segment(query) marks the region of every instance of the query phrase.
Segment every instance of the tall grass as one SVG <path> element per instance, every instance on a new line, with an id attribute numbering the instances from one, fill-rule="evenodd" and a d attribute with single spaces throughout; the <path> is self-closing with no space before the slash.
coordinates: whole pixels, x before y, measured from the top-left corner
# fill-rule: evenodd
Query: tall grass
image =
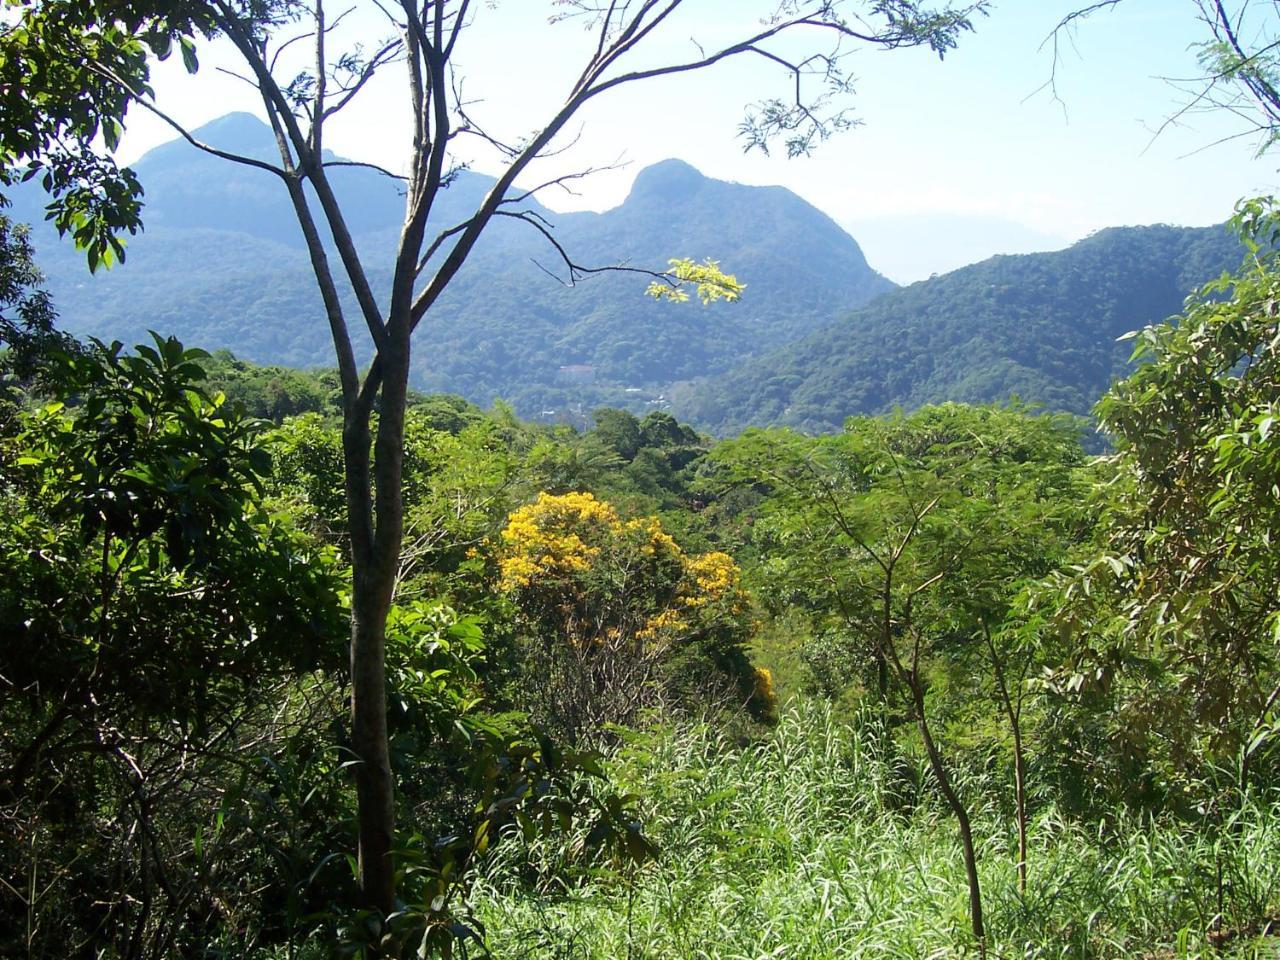
<path id="1" fill-rule="evenodd" d="M 511 851 L 493 863 L 473 895 L 495 957 L 759 960 L 766 958 L 926 958 L 977 954 L 967 927 L 965 880 L 956 831 L 921 766 L 893 751 L 869 716 L 842 722 L 817 705 L 788 711 L 770 737 L 742 746 L 702 726 L 632 740 L 616 757 L 615 772 L 626 787 L 643 798 L 649 832 L 664 850 L 660 860 L 630 872 L 597 871 L 572 884 L 548 880 L 556 871 L 530 870 L 530 862 L 555 860 L 555 849 Z M 1036 811 L 1030 832 L 1030 881 L 1025 898 L 1017 893 L 1012 823 L 997 812 L 1002 784 L 973 775 L 964 783 L 978 833 L 992 956 L 1045 958 L 1280 956 L 1256 930 L 1280 903 L 1280 795 L 1254 799 L 1219 829 L 1121 814 L 1102 824 L 1073 823 L 1049 807 Z"/>

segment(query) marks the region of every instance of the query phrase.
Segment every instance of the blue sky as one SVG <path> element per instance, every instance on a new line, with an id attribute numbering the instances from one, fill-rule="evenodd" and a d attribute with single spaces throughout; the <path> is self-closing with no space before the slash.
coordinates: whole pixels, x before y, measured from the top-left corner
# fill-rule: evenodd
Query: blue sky
<path id="1" fill-rule="evenodd" d="M 625 168 L 600 173 L 578 187 L 578 196 L 547 194 L 542 200 L 555 209 L 606 208 L 621 202 L 639 168 L 675 155 L 717 178 L 787 186 L 832 216 L 861 241 L 871 263 L 898 281 L 913 280 L 997 253 L 1056 248 L 1105 226 L 1157 222 L 1199 225 L 1224 220 L 1239 196 L 1274 190 L 1277 159 L 1255 157 L 1256 139 L 1248 137 L 1213 145 L 1240 130 L 1239 122 L 1221 113 L 1195 113 L 1154 139 L 1152 133 L 1186 101 L 1187 93 L 1165 80 L 1196 75 L 1193 44 L 1204 37 L 1192 0 L 1130 0 L 1081 24 L 1063 50 L 1057 74 L 1059 101 L 1042 88 L 1053 62 L 1042 42 L 1056 22 L 1082 0 L 1003 0 L 943 63 L 922 50 L 859 52 L 850 63 L 859 83 L 853 104 L 863 125 L 824 144 L 812 158 L 796 160 L 743 153 L 735 134 L 743 103 L 782 89 L 786 75 L 763 60 L 745 59 L 690 78 L 665 79 L 599 102 L 584 114 L 571 151 L 545 164 L 537 176 L 624 160 Z M 457 54 L 466 94 L 487 126 L 511 139 L 528 133 L 553 109 L 587 52 L 591 37 L 573 24 L 546 25 L 551 0 L 502 0 L 491 9 L 484 4 Z M 398 167 L 407 143 L 399 76 L 393 72 L 375 86 L 331 128 L 328 146 L 348 156 Z M 211 68 L 235 62 L 217 45 L 203 53 L 201 74 L 188 79 L 175 64 L 163 64 L 155 81 L 161 105 L 192 126 L 234 109 L 254 109 L 253 90 Z M 769 6 L 762 0 L 692 0 L 649 52 L 654 58 L 688 55 L 691 36 L 710 43 L 752 24 L 752 10 Z M 157 122 L 137 114 L 124 144 L 133 156 L 170 136 Z M 467 156 L 480 171 L 495 169 L 495 159 L 474 143 Z M 351 33 L 373 22 L 354 16 Z"/>

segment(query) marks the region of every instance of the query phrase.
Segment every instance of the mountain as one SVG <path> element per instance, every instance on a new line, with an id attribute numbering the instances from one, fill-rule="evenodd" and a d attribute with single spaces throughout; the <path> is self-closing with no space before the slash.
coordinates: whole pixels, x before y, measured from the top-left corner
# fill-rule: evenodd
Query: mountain
<path id="1" fill-rule="evenodd" d="M 832 325 L 740 365 L 732 372 L 678 388 L 673 395 L 674 413 L 718 432 L 731 432 L 748 425 L 783 424 L 816 431 L 837 430 L 848 415 L 878 413 L 947 400 L 974 402 L 1003 401 L 1014 395 L 1053 409 L 1085 414 L 1115 378 L 1125 375 L 1132 345 L 1116 341 L 1122 334 L 1177 313 L 1189 292 L 1240 262 L 1243 250 L 1227 229 L 1152 226 L 1105 229 L 1059 252 L 998 257 L 889 293 Z"/>
<path id="2" fill-rule="evenodd" d="M 752 355 L 819 328 L 842 309 L 867 302 L 895 286 L 868 266 L 856 242 L 829 218 L 785 189 L 721 183 L 674 159 L 640 171 L 625 203 L 605 213 L 554 213 L 533 199 L 519 206 L 551 224 L 557 241 L 585 265 L 663 268 L 671 257 L 715 258 L 749 286 L 741 304 L 712 307 L 656 303 L 642 296 L 648 279 L 629 273 L 605 273 L 568 287 L 546 274 L 565 274 L 553 248 L 529 225 L 509 219 L 493 222 L 470 260 L 418 333 L 413 385 L 422 389 L 454 392 L 481 403 L 503 396 L 528 415 L 603 402 L 644 406 L 678 381 L 723 372 Z M 220 160 L 177 140 L 149 152 L 134 166 L 146 191 L 145 232 L 130 241 L 125 265 L 90 277 L 79 254 L 44 226 L 35 231 L 37 253 L 66 330 L 136 343 L 151 328 L 211 349 L 225 347 L 250 360 L 303 366 L 333 363 L 327 330 L 304 246 L 285 192 L 269 173 Z M 388 290 L 390 258 L 404 213 L 399 182 L 364 166 L 334 166 L 331 176 L 377 292 Z M 248 114 L 231 114 L 195 131 L 196 138 L 228 150 L 267 160 L 275 149 L 269 128 Z M 469 217 L 494 180 L 462 170 L 432 210 L 437 231 Z M 42 221 L 43 197 L 31 189 L 15 192 L 15 220 Z M 352 328 L 362 326 L 351 309 Z"/>

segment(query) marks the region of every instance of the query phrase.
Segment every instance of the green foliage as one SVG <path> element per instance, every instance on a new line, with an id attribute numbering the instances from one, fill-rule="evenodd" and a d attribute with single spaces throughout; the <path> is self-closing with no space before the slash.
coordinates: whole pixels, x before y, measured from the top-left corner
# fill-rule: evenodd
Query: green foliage
<path id="1" fill-rule="evenodd" d="M 5 441 L 5 493 L 16 509 L 6 511 L 11 568 L 20 578 L 5 585 L 9 622 L 24 624 L 6 651 L 15 661 L 7 677 L 23 688 L 32 669 L 62 676 L 43 695 L 85 679 L 119 687 L 119 695 L 184 720 L 204 709 L 216 682 L 290 664 L 292 670 L 334 661 L 339 636 L 334 573 L 322 554 L 258 503 L 271 458 L 260 443 L 261 425 L 200 391 L 202 352 L 185 350 L 176 340 L 160 340 L 131 354 L 96 343 L 86 355 L 64 358 L 60 398 L 18 418 L 17 431 Z"/>
<path id="2" fill-rule="evenodd" d="M 0 902 L 0 950 L 40 956 L 72 956 L 90 944 L 118 955 L 152 956 L 219 936 L 222 909 L 251 916 L 252 937 L 262 928 L 262 911 L 250 907 L 246 891 L 256 887 L 290 909 L 297 873 L 310 869 L 292 828 L 255 791 L 281 788 L 285 774 L 259 767 L 315 755 L 315 705 L 329 693 L 310 671 L 339 666 L 343 620 L 332 556 L 263 506 L 260 492 L 271 461 L 261 444 L 262 425 L 200 390 L 202 353 L 159 338 L 133 355 L 96 343 L 45 377 L 56 398 L 18 413 L 0 440 L 0 565 L 0 614 L 8 630 L 0 656 L 4 824 L 0 840 L 0 872 L 41 883 Z M 322 762 L 308 769 L 314 789 L 300 806 L 333 813 Z M 328 828 L 314 831 L 311 841 L 321 846 L 333 836 Z"/>
<path id="3" fill-rule="evenodd" d="M 393 762 L 397 768 L 403 803 L 416 813 L 398 851 L 402 908 L 384 922 L 371 912 L 335 906 L 314 930 L 314 937 L 347 954 L 376 947 L 405 955 L 446 956 L 485 948 L 486 940 L 469 898 L 472 883 L 488 855 L 506 845 L 557 842 L 573 845 L 573 855 L 559 869 L 595 861 L 642 862 L 656 853 L 636 817 L 633 798 L 610 788 L 600 756 L 588 750 L 567 750 L 514 715 L 497 716 L 483 712 L 482 663 L 487 652 L 478 621 L 437 602 L 414 602 L 392 607 L 387 631 Z"/>
<path id="4" fill-rule="evenodd" d="M 279 423 L 286 418 L 308 413 L 318 413 L 332 416 L 340 412 L 340 392 L 336 375 L 325 371 L 305 372 L 277 366 L 257 366 L 238 359 L 228 351 L 222 349 L 204 360 L 205 388 L 210 391 L 223 394 L 229 402 L 241 405 L 249 415 Z"/>
<path id="5" fill-rule="evenodd" d="M 454 397 L 417 398 L 406 423 L 406 550 L 387 632 L 392 761 L 405 830 L 396 855 L 404 907 L 386 922 L 353 907 L 354 875 L 347 858 L 354 807 L 344 713 L 336 559 L 343 555 L 342 445 L 323 374 L 288 374 L 158 341 L 133 353 L 96 345 L 49 368 L 58 393 L 15 408 L 4 434 L 1 613 L 24 630 L 4 653 L 1 752 L 6 769 L 0 854 L 7 876 L 51 878 L 41 900 L 4 899 L 1 915 L 52 955 L 71 953 L 106 915 L 120 952 L 159 956 L 171 944 L 243 955 L 242 930 L 265 951 L 390 949 L 446 955 L 487 947 L 577 956 L 776 953 L 823 957 L 854 949 L 907 956 L 966 949 L 964 874 L 914 719 L 910 682 L 879 691 L 878 654 L 916 683 L 979 846 L 990 950 L 1033 956 L 1247 953 L 1276 906 L 1273 718 L 1275 450 L 1275 221 L 1257 203 L 1241 209 L 1253 250 L 1245 273 L 1211 287 L 1182 320 L 1140 334 L 1147 362 L 1098 409 L 1117 446 L 1114 457 L 1090 463 L 1080 448 L 1081 420 L 1014 408 L 941 405 L 883 418 L 853 417 L 836 437 L 758 430 L 715 446 L 667 414 L 598 410 L 589 432 L 524 424 L 501 406 L 485 414 Z M 513 711 L 577 710 L 598 730 L 621 699 L 677 717 L 706 703 L 711 676 L 729 676 L 736 705 L 775 687 L 793 701 L 776 734 L 748 724 L 664 730 L 641 710 L 626 715 L 646 733 L 607 728 L 615 755 L 565 749 Z M 509 516 L 545 490 L 618 505 L 596 528 L 545 528 L 547 550 L 492 550 Z M 1012 743 L 1000 687 L 1020 711 L 1030 810 L 1028 887 L 1019 893 L 1009 816 Z M 270 428 L 219 393 L 232 391 L 266 414 L 276 400 L 306 409 Z M 491 588 L 517 554 L 542 565 L 504 597 Z"/>
<path id="6" fill-rule="evenodd" d="M 71 235 L 77 249 L 85 251 L 91 271 L 125 257 L 121 235 L 139 230 L 142 188 L 132 170 L 121 167 L 99 147 L 99 137 L 109 152 L 117 147 L 129 105 L 138 91 L 149 91 L 150 58 L 166 59 L 177 42 L 189 71 L 197 68 L 191 38 L 211 31 L 211 17 L 197 4 L 182 6 L 164 3 L 120 4 L 92 3 L 19 4 L 0 32 L 0 182 L 11 183 L 16 179 L 37 180 L 49 198 L 47 217 L 61 235 Z"/>
<path id="7" fill-rule="evenodd" d="M 622 460 L 628 462 L 633 461 L 642 446 L 642 438 L 639 420 L 628 411 L 600 408 L 593 413 L 595 427 L 592 434 L 601 444 L 613 452 Z"/>
<path id="8" fill-rule="evenodd" d="M 1115 386 L 1098 405 L 1097 415 L 1115 443 L 1115 482 L 1104 492 L 1106 513 L 1093 556 L 1047 586 L 1041 600 L 1070 639 L 1070 651 L 1053 688 L 1104 719 L 1102 734 L 1114 749 L 1150 770 L 1157 786 L 1181 792 L 1203 778 L 1206 763 L 1226 765 L 1243 788 L 1251 764 L 1269 759 L 1280 668 L 1275 655 L 1280 616 L 1275 587 L 1280 578 L 1275 543 L 1280 525 L 1276 507 L 1280 452 L 1273 429 L 1280 379 L 1275 302 L 1280 286 L 1279 221 L 1270 200 L 1243 203 L 1235 222 L 1249 251 L 1243 269 L 1207 286 L 1177 321 L 1149 326 L 1135 334 L 1135 356 L 1145 361 L 1131 377 Z"/>
<path id="9" fill-rule="evenodd" d="M 686 287 L 692 285 L 702 304 L 707 305 L 722 300 L 733 302 L 740 300 L 746 285 L 738 281 L 735 275 L 726 274 L 721 270 L 717 261 L 707 259 L 702 264 L 687 258 L 669 260 L 667 272 L 670 281 L 654 280 L 645 291 L 647 295 L 658 301 L 685 302 L 689 299 Z"/>
<path id="10" fill-rule="evenodd" d="M 448 399 L 428 400 L 411 412 L 406 434 L 410 546 L 387 634 L 393 763 L 399 772 L 401 805 L 414 813 L 399 854 L 406 908 L 386 924 L 350 907 L 356 895 L 345 855 L 354 810 L 346 741 L 341 734 L 344 629 L 334 552 L 316 538 L 341 546 L 341 446 L 338 429 L 313 412 L 271 428 L 207 389 L 209 356 L 160 338 L 132 353 L 99 344 L 60 360 L 57 398 L 17 413 L 1 443 L 4 456 L 0 548 L 9 577 L 0 587 L 0 612 L 20 628 L 3 649 L 3 814 L 0 860 L 8 877 L 48 877 L 38 899 L 4 898 L 5 928 L 30 938 L 37 955 L 72 955 L 104 915 L 118 952 L 161 957 L 171 945 L 223 949 L 236 929 L 265 945 L 308 940 L 347 952 L 380 942 L 447 953 L 479 935 L 467 903 L 468 886 L 491 849 L 565 832 L 575 838 L 575 862 L 643 859 L 652 853 L 628 797 L 610 789 L 594 753 L 564 750 L 515 715 L 492 715 L 495 670 L 476 615 L 460 615 L 433 596 L 479 600 L 469 545 L 487 537 L 505 514 L 514 461 L 497 424 Z M 241 383 L 261 382 L 258 371 L 242 365 L 232 371 Z M 141 831 L 152 838 L 139 849 L 129 841 Z"/>
<path id="11" fill-rule="evenodd" d="M 451 735 L 453 727 L 473 711 L 478 701 L 476 694 L 479 688 L 476 667 L 484 652 L 481 628 L 474 617 L 460 617 L 450 608 L 440 603 L 417 603 L 393 606 L 388 621 L 388 685 L 396 702 L 392 706 L 400 725 L 428 736 Z"/>
<path id="12" fill-rule="evenodd" d="M 18 378 L 27 379 L 39 374 L 42 360 L 53 352 L 74 352 L 76 346 L 72 338 L 54 329 L 55 315 L 49 295 L 40 288 L 43 278 L 35 264 L 28 230 L 25 226 L 13 224 L 8 218 L 0 213 L 0 350 L 0 376 L 10 372 Z M 0 209 L 5 205 L 0 197 Z"/>
<path id="13" fill-rule="evenodd" d="M 853 418 L 842 435 L 813 438 L 786 431 L 752 431 L 718 446 L 712 456 L 715 485 L 753 485 L 762 495 L 751 535 L 763 561 L 758 575 L 780 614 L 789 608 L 809 610 L 819 634 L 835 633 L 810 653 L 821 664 L 819 683 L 831 683 L 830 643 L 844 643 L 847 662 L 885 671 L 899 655 L 904 667 L 929 669 L 940 688 L 961 702 L 975 695 L 972 685 L 983 674 L 979 638 L 982 626 L 1002 623 L 1022 579 L 1051 573 L 1073 541 L 1087 532 L 1075 502 L 1084 487 L 1079 423 L 1070 418 L 1028 414 L 1020 409 L 972 408 L 949 404 L 883 420 Z M 887 676 L 863 672 L 862 683 L 884 695 Z"/>
<path id="14" fill-rule="evenodd" d="M 302 522 L 328 543 L 341 544 L 346 509 L 343 480 L 343 457 L 340 429 L 317 414 L 304 414 L 288 420 L 267 434 L 266 440 L 273 459 L 273 471 L 270 484 L 271 494 L 298 514 Z"/>
<path id="15" fill-rule="evenodd" d="M 954 749 L 973 746 L 986 715 L 1002 711 L 1012 739 L 1019 851 L 1025 850 L 1025 763 L 1021 718 L 1027 662 L 1021 658 L 1015 671 L 1000 626 L 1008 617 L 1020 580 L 1056 569 L 1082 527 L 1072 496 L 1082 488 L 1075 474 L 1082 461 L 1078 422 L 1066 417 L 1032 416 L 1019 409 L 971 408 L 950 404 L 880 421 L 851 417 L 842 436 L 813 439 L 781 431 L 749 433 L 727 447 L 719 462 L 731 481 L 765 488 L 768 523 L 755 526 L 765 536 L 766 580 L 775 593 L 790 594 L 813 609 L 819 638 L 833 634 L 845 648 L 846 676 L 863 673 L 865 686 L 887 720 L 898 714 L 913 726 L 929 762 L 930 771 L 956 819 L 966 868 L 972 936 L 981 950 L 987 939 L 972 814 L 946 759 Z M 831 649 L 817 651 L 815 681 L 832 683 Z M 938 731 L 949 725 L 966 731 L 945 747 Z M 1027 866 L 1020 851 L 1020 883 Z"/>
<path id="16" fill-rule="evenodd" d="M 406 421 L 404 486 L 406 494 L 405 542 L 400 565 L 400 597 L 447 599 L 473 604 L 483 600 L 476 595 L 474 579 L 458 575 L 468 564 L 468 552 L 497 530 L 511 505 L 517 460 L 493 424 L 465 405 L 456 406 L 451 398 L 434 398 L 410 408 Z M 266 437 L 277 463 L 269 486 L 272 497 L 296 513 L 302 523 L 323 540 L 345 550 L 346 503 L 343 482 L 343 455 L 340 427 L 315 413 L 289 418 Z"/>
<path id="17" fill-rule="evenodd" d="M 1243 0 L 1219 0 L 1200 17 L 1211 39 L 1196 45 L 1199 62 L 1204 75 L 1197 82 L 1203 86 L 1196 98 L 1196 105 L 1212 107 L 1245 122 L 1259 134 L 1258 151 L 1259 157 L 1273 146 L 1280 135 L 1277 112 L 1280 108 L 1280 62 L 1276 55 L 1277 11 L 1274 5 Z"/>

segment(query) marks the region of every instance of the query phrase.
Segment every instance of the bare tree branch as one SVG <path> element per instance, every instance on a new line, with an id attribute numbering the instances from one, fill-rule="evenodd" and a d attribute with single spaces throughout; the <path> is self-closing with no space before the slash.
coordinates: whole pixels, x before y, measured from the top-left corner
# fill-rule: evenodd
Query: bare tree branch
<path id="1" fill-rule="evenodd" d="M 320 166 L 324 168 L 361 168 L 371 170 L 391 179 L 402 182 L 407 182 L 409 178 L 402 174 L 395 173 L 377 164 L 362 161 L 340 160 L 330 160 L 321 162 Z"/>
<path id="2" fill-rule="evenodd" d="M 104 65 L 90 63 L 89 68 L 112 81 L 128 92 L 137 104 L 163 121 L 190 145 L 203 152 L 234 163 L 259 169 L 282 178 L 287 175 L 283 169 L 264 161 L 214 147 L 197 139 L 189 130 L 164 111 L 148 96 L 144 96 L 142 92 L 133 89 L 129 83 Z"/>

